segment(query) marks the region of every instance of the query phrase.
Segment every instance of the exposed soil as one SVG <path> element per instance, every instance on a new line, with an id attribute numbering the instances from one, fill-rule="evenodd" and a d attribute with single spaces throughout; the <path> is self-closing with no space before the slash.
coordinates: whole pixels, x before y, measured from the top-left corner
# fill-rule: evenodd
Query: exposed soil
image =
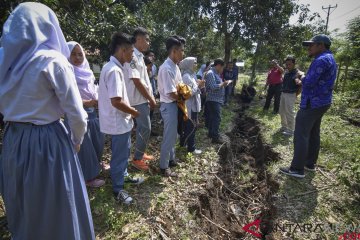
<path id="1" fill-rule="evenodd" d="M 219 151 L 221 167 L 217 173 L 210 177 L 203 192 L 199 193 L 198 199 L 197 203 L 190 207 L 190 211 L 194 212 L 199 219 L 202 229 L 213 239 L 237 239 L 254 238 L 251 234 L 244 232 L 243 227 L 257 219 L 261 219 L 260 230 L 263 239 L 271 239 L 272 223 L 276 215 L 276 209 L 273 204 L 272 197 L 278 189 L 278 184 L 266 170 L 267 163 L 279 159 L 279 155 L 272 151 L 270 147 L 264 144 L 260 132 L 259 123 L 255 120 L 246 116 L 243 111 L 239 111 L 233 130 L 227 134 L 229 142 L 223 145 Z M 257 232 L 255 225 L 251 230 Z M 241 176 L 250 176 L 250 178 L 244 177 Z"/>

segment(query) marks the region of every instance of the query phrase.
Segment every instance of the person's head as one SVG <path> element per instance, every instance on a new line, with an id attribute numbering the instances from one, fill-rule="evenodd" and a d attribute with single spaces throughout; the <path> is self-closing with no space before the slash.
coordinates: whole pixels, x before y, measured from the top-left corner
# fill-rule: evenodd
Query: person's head
<path id="1" fill-rule="evenodd" d="M 186 57 L 186 58 L 182 60 L 179 64 L 179 68 L 184 72 L 190 73 L 194 73 L 196 71 L 197 67 L 197 59 L 194 57 Z"/>
<path id="2" fill-rule="evenodd" d="M 129 62 L 131 62 L 132 58 L 132 55 L 134 50 L 130 35 L 129 35 L 125 33 L 117 32 L 112 35 L 110 46 L 110 51 L 111 55 L 112 55 L 122 63 Z"/>
<path id="3" fill-rule="evenodd" d="M 236 65 L 237 60 L 235 57 L 232 61 L 234 65 L 235 63 Z"/>
<path id="4" fill-rule="evenodd" d="M 144 58 L 145 66 L 146 64 L 148 74 L 150 74 L 150 73 L 152 69 L 153 63 L 152 59 L 148 56 L 145 56 Z"/>
<path id="5" fill-rule="evenodd" d="M 144 56 L 149 57 L 152 62 L 154 62 L 156 59 L 155 53 L 151 50 L 148 51 L 144 54 L 146 55 Z"/>
<path id="6" fill-rule="evenodd" d="M 170 58 L 175 62 L 173 63 L 178 63 L 183 59 L 184 55 L 184 48 L 186 41 L 185 39 L 179 36 L 175 35 L 174 36 L 170 36 L 166 41 L 166 47 L 168 54 L 169 58 Z"/>
<path id="7" fill-rule="evenodd" d="M 325 51 L 329 50 L 331 45 L 331 41 L 328 36 L 322 34 L 320 35 L 314 36 L 311 40 L 302 42 L 302 45 L 308 47 L 308 56 L 310 57 L 314 57 Z"/>
<path id="8" fill-rule="evenodd" d="M 211 62 L 209 61 L 205 63 L 205 67 L 204 72 L 207 72 L 211 67 Z"/>
<path id="9" fill-rule="evenodd" d="M 213 66 L 218 73 L 220 74 L 222 73 L 224 69 L 225 63 L 222 59 L 218 58 L 220 59 L 215 59 L 214 62 Z"/>
<path id="10" fill-rule="evenodd" d="M 55 50 L 67 58 L 70 58 L 70 52 L 56 15 L 50 8 L 43 4 L 32 2 L 20 3 L 8 17 L 2 28 L 3 30 L 1 38 L 0 61 L 0 89 L 1 95 L 5 93 L 24 80 L 23 76 L 25 71 L 27 70 L 32 58 L 39 52 L 43 55 L 42 51 Z"/>
<path id="11" fill-rule="evenodd" d="M 148 49 L 150 45 L 150 39 L 148 31 L 144 28 L 143 27 L 139 27 L 134 30 L 132 40 L 136 49 L 137 49 L 141 52 L 146 52 Z"/>
<path id="12" fill-rule="evenodd" d="M 233 68 L 233 62 L 228 62 L 227 65 L 227 69 L 230 70 Z"/>
<path id="13" fill-rule="evenodd" d="M 69 50 L 71 51 L 69 60 L 71 64 L 78 67 L 79 66 L 83 64 L 85 57 L 84 52 L 82 48 L 78 43 L 74 42 L 68 42 Z"/>
<path id="14" fill-rule="evenodd" d="M 285 65 L 287 69 L 288 70 L 290 71 L 294 69 L 295 67 L 296 60 L 294 56 L 289 55 L 285 60 Z"/>
<path id="15" fill-rule="evenodd" d="M 277 66 L 278 64 L 278 60 L 276 59 L 272 59 L 270 62 L 270 66 L 273 68 Z"/>

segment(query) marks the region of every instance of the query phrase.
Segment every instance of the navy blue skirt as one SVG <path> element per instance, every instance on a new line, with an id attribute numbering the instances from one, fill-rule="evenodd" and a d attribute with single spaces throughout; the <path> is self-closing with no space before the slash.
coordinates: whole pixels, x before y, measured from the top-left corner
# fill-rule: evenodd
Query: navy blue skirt
<path id="1" fill-rule="evenodd" d="M 100 163 L 103 151 L 104 145 L 104 135 L 100 131 L 99 120 L 97 117 L 96 109 L 92 108 L 85 108 L 88 115 L 88 120 L 87 131 L 84 136 L 83 142 L 82 142 L 80 150 L 78 153 L 79 160 L 81 165 L 84 177 L 86 181 L 92 180 L 98 176 L 100 172 Z"/>
<path id="2" fill-rule="evenodd" d="M 73 239 L 95 239 L 92 219 L 88 197 L 80 165 L 72 143 L 65 127 L 59 120 L 50 124 L 39 126 L 29 124 L 13 123 L 8 124 L 5 130 L 3 142 L 3 150 L 1 160 L 1 176 L 2 194 L 5 205 L 9 229 L 14 240 L 50 239 L 54 240 Z"/>
<path id="3" fill-rule="evenodd" d="M 103 151 L 104 145 L 104 135 L 100 131 L 99 120 L 97 117 L 96 109 L 92 108 L 84 108 L 88 115 L 87 133 L 86 131 L 83 141 L 78 155 L 82 170 L 84 178 L 87 181 L 91 180 L 95 178 L 99 175 L 100 171 L 100 163 Z M 65 119 L 65 124 L 68 130 L 70 131 L 69 127 Z"/>

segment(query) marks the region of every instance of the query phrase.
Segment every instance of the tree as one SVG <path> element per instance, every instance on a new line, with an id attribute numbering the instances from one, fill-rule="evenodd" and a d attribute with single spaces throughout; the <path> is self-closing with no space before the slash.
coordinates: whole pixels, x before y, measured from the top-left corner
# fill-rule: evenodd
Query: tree
<path id="1" fill-rule="evenodd" d="M 109 59 L 109 52 L 108 47 L 111 34 L 116 31 L 131 32 L 132 28 L 136 26 L 137 22 L 135 18 L 127 9 L 123 4 L 115 3 L 111 0 L 104 0 L 100 1 L 94 0 L 83 0 L 79 1 L 65 0 L 41 0 L 40 2 L 50 7 L 57 15 L 62 29 L 65 36 L 68 41 L 73 40 L 79 42 L 92 56 L 89 57 L 91 62 L 100 64 Z M 1 18 L 1 28 L 7 17 L 16 6 L 23 1 L 11 1 L 5 0 L 2 4 L 5 8 L 1 8 L 4 14 L 4 18 Z"/>

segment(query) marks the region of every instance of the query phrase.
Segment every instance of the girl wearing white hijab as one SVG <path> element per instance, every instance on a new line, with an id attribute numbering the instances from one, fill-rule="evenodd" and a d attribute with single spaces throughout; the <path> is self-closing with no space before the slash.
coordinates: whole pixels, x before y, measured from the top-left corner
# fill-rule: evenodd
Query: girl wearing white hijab
<path id="1" fill-rule="evenodd" d="M 197 65 L 197 59 L 194 57 L 187 57 L 180 62 L 179 66 L 182 72 L 182 77 L 183 81 L 186 85 L 190 86 L 192 92 L 192 96 L 186 101 L 186 105 L 189 117 L 189 120 L 184 122 L 184 131 L 181 132 L 180 137 L 180 145 L 183 146 L 187 145 L 187 151 L 196 154 L 200 154 L 203 152 L 195 148 L 195 136 L 196 126 L 198 122 L 198 114 L 201 110 L 201 100 L 200 96 L 201 92 L 200 89 L 204 87 L 205 81 L 201 80 L 197 80 L 195 72 Z"/>
<path id="2" fill-rule="evenodd" d="M 6 125 L 3 142 L 3 149 L 0 161 L 0 189 L 5 205 L 9 229 L 13 240 L 34 239 L 72 240 L 95 239 L 93 225 L 87 192 L 80 165 L 76 152 L 80 147 L 87 126 L 86 113 L 83 108 L 81 99 L 72 68 L 65 56 L 69 56 L 69 50 L 55 14 L 51 9 L 41 3 L 21 3 L 11 14 L 4 25 L 0 51 L 0 110 L 3 114 Z M 60 119 L 66 113 L 71 131 L 71 138 Z"/>
<path id="3" fill-rule="evenodd" d="M 104 146 L 104 136 L 100 131 L 99 121 L 95 107 L 97 106 L 98 100 L 97 93 L 94 82 L 95 78 L 87 60 L 83 49 L 79 43 L 72 41 L 67 43 L 70 51 L 70 56 L 68 59 L 73 66 L 77 85 L 82 99 L 84 108 L 88 115 L 88 125 L 86 134 L 84 135 L 84 139 L 78 154 L 79 159 L 87 186 L 92 187 L 101 187 L 106 181 L 95 178 L 99 175 L 100 169 L 100 164 Z"/>

